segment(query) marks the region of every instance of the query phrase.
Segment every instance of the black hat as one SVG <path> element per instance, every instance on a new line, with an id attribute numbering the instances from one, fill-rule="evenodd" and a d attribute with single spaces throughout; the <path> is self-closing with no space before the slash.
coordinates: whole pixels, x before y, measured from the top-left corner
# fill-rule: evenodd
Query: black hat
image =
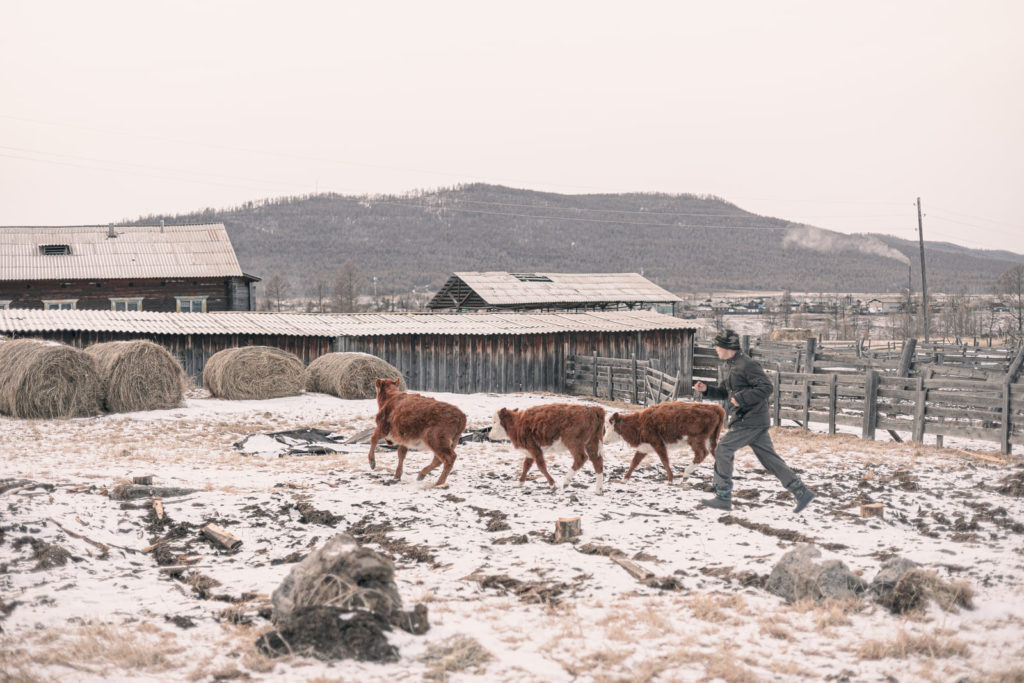
<path id="1" fill-rule="evenodd" d="M 726 329 L 714 336 L 713 342 L 714 346 L 731 350 L 737 350 L 741 349 L 739 336 L 734 330 Z"/>

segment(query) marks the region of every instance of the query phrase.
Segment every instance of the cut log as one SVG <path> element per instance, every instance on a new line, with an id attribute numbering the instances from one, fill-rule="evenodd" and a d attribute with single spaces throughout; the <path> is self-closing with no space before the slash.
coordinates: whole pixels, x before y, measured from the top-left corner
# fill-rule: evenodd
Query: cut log
<path id="1" fill-rule="evenodd" d="M 882 503 L 872 503 L 870 504 L 862 504 L 860 507 L 860 513 L 861 517 L 872 517 L 883 518 L 884 506 Z"/>
<path id="2" fill-rule="evenodd" d="M 157 520 L 162 520 L 164 517 L 163 503 L 161 498 L 154 497 L 152 500 L 152 506 Z"/>
<path id="3" fill-rule="evenodd" d="M 220 546 L 226 549 L 231 550 L 237 549 L 242 544 L 241 540 L 215 524 L 210 523 L 201 528 L 201 533 L 211 541 Z"/>
<path id="4" fill-rule="evenodd" d="M 137 476 L 133 477 L 133 483 L 139 485 L 152 485 L 153 481 L 153 475 L 146 475 L 144 476 Z"/>
<path id="5" fill-rule="evenodd" d="M 609 556 L 611 560 L 622 567 L 632 576 L 639 581 L 645 581 L 654 578 L 655 574 L 621 555 L 613 555 Z"/>
<path id="6" fill-rule="evenodd" d="M 554 542 L 558 543 L 562 542 L 569 541 L 580 536 L 582 532 L 580 517 L 573 517 L 569 518 L 559 518 L 556 523 Z"/>

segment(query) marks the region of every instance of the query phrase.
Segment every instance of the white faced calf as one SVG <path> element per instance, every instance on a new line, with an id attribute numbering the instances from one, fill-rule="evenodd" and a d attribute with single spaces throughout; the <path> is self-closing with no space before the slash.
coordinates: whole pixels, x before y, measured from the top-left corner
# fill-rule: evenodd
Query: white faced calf
<path id="1" fill-rule="evenodd" d="M 562 484 L 564 489 L 587 459 L 591 460 L 597 476 L 594 492 L 601 493 L 603 486 L 603 469 L 602 446 L 604 431 L 604 409 L 598 406 L 586 406 L 567 404 L 548 404 L 523 410 L 503 408 L 497 412 L 489 437 L 494 440 L 509 439 L 515 448 L 524 452 L 523 468 L 519 480 L 520 485 L 525 481 L 527 473 L 534 462 L 551 486 L 556 486 L 547 469 L 544 450 L 567 450 L 573 455 L 573 464 Z"/>

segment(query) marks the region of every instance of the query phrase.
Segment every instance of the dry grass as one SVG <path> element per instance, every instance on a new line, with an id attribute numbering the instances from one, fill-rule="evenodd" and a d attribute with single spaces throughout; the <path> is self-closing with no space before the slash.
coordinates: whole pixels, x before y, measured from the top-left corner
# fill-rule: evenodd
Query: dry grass
<path id="1" fill-rule="evenodd" d="M 111 412 L 130 412 L 178 407 L 182 402 L 186 386 L 185 374 L 179 362 L 164 347 L 147 340 L 109 342 L 91 345 L 86 349 L 86 353 L 93 358 L 102 383 L 105 408 Z"/>
<path id="2" fill-rule="evenodd" d="M 17 418 L 44 419 L 91 416 L 99 414 L 102 410 L 102 386 L 92 358 L 82 351 L 66 345 L 33 339 L 0 342 L 0 412 Z"/>
<path id="3" fill-rule="evenodd" d="M 270 398 L 299 395 L 305 389 L 307 373 L 300 359 L 295 354 L 265 345 L 220 350 L 209 358 L 203 372 L 204 385 L 214 397 L 234 400 Z"/>
<path id="4" fill-rule="evenodd" d="M 6 652 L 0 660 L 4 680 L 36 680 L 34 672 L 40 667 L 65 667 L 76 671 L 99 675 L 112 671 L 141 671 L 149 673 L 165 672 L 176 668 L 181 664 L 173 658 L 186 650 L 174 642 L 174 634 L 154 626 L 150 628 L 125 628 L 101 624 L 86 624 L 75 628 L 49 630 L 32 645 L 32 652 L 22 650 Z"/>
<path id="5" fill-rule="evenodd" d="M 725 596 L 714 594 L 696 594 L 686 599 L 686 606 L 690 608 L 696 618 L 713 623 L 729 623 L 735 621 L 735 617 L 727 614 L 725 610 L 731 610 L 743 615 L 748 614 L 745 598 L 739 594 Z"/>
<path id="6" fill-rule="evenodd" d="M 720 678 L 730 683 L 750 683 L 762 681 L 763 678 L 739 662 L 735 652 L 731 649 L 723 647 L 707 659 L 705 665 L 705 673 L 708 678 Z"/>
<path id="7" fill-rule="evenodd" d="M 479 675 L 484 673 L 487 663 L 493 659 L 493 655 L 472 637 L 457 634 L 439 643 L 429 645 L 426 652 L 421 659 L 427 666 L 428 670 L 424 675 L 425 680 L 443 681 L 447 680 L 448 674 L 466 672 Z"/>
<path id="8" fill-rule="evenodd" d="M 916 635 L 901 631 L 897 636 L 887 641 L 877 640 L 864 641 L 856 652 L 861 659 L 875 660 L 887 658 L 903 659 L 914 656 L 933 658 L 970 657 L 970 648 L 965 642 L 943 634 L 930 634 Z"/>
<path id="9" fill-rule="evenodd" d="M 353 352 L 324 354 L 310 363 L 308 370 L 307 390 L 330 394 L 346 399 L 371 399 L 376 397 L 376 378 L 399 379 L 399 389 L 405 392 L 407 387 L 401 374 L 395 367 L 380 358 L 368 354 Z"/>
<path id="10" fill-rule="evenodd" d="M 793 627 L 791 623 L 783 617 L 777 615 L 773 615 L 759 620 L 760 633 L 769 637 L 781 640 L 791 641 L 794 639 L 793 632 Z"/>

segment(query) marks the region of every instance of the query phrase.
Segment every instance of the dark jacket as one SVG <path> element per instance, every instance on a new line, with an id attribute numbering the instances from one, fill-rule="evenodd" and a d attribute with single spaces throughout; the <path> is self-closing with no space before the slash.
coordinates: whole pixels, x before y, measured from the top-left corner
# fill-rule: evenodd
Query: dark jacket
<path id="1" fill-rule="evenodd" d="M 713 399 L 727 400 L 731 427 L 770 427 L 769 400 L 774 388 L 772 383 L 759 364 L 741 352 L 737 352 L 733 357 L 721 364 L 722 379 L 718 386 L 708 386 L 706 396 Z M 738 408 L 731 403 L 730 398 L 735 398 L 739 404 Z"/>

